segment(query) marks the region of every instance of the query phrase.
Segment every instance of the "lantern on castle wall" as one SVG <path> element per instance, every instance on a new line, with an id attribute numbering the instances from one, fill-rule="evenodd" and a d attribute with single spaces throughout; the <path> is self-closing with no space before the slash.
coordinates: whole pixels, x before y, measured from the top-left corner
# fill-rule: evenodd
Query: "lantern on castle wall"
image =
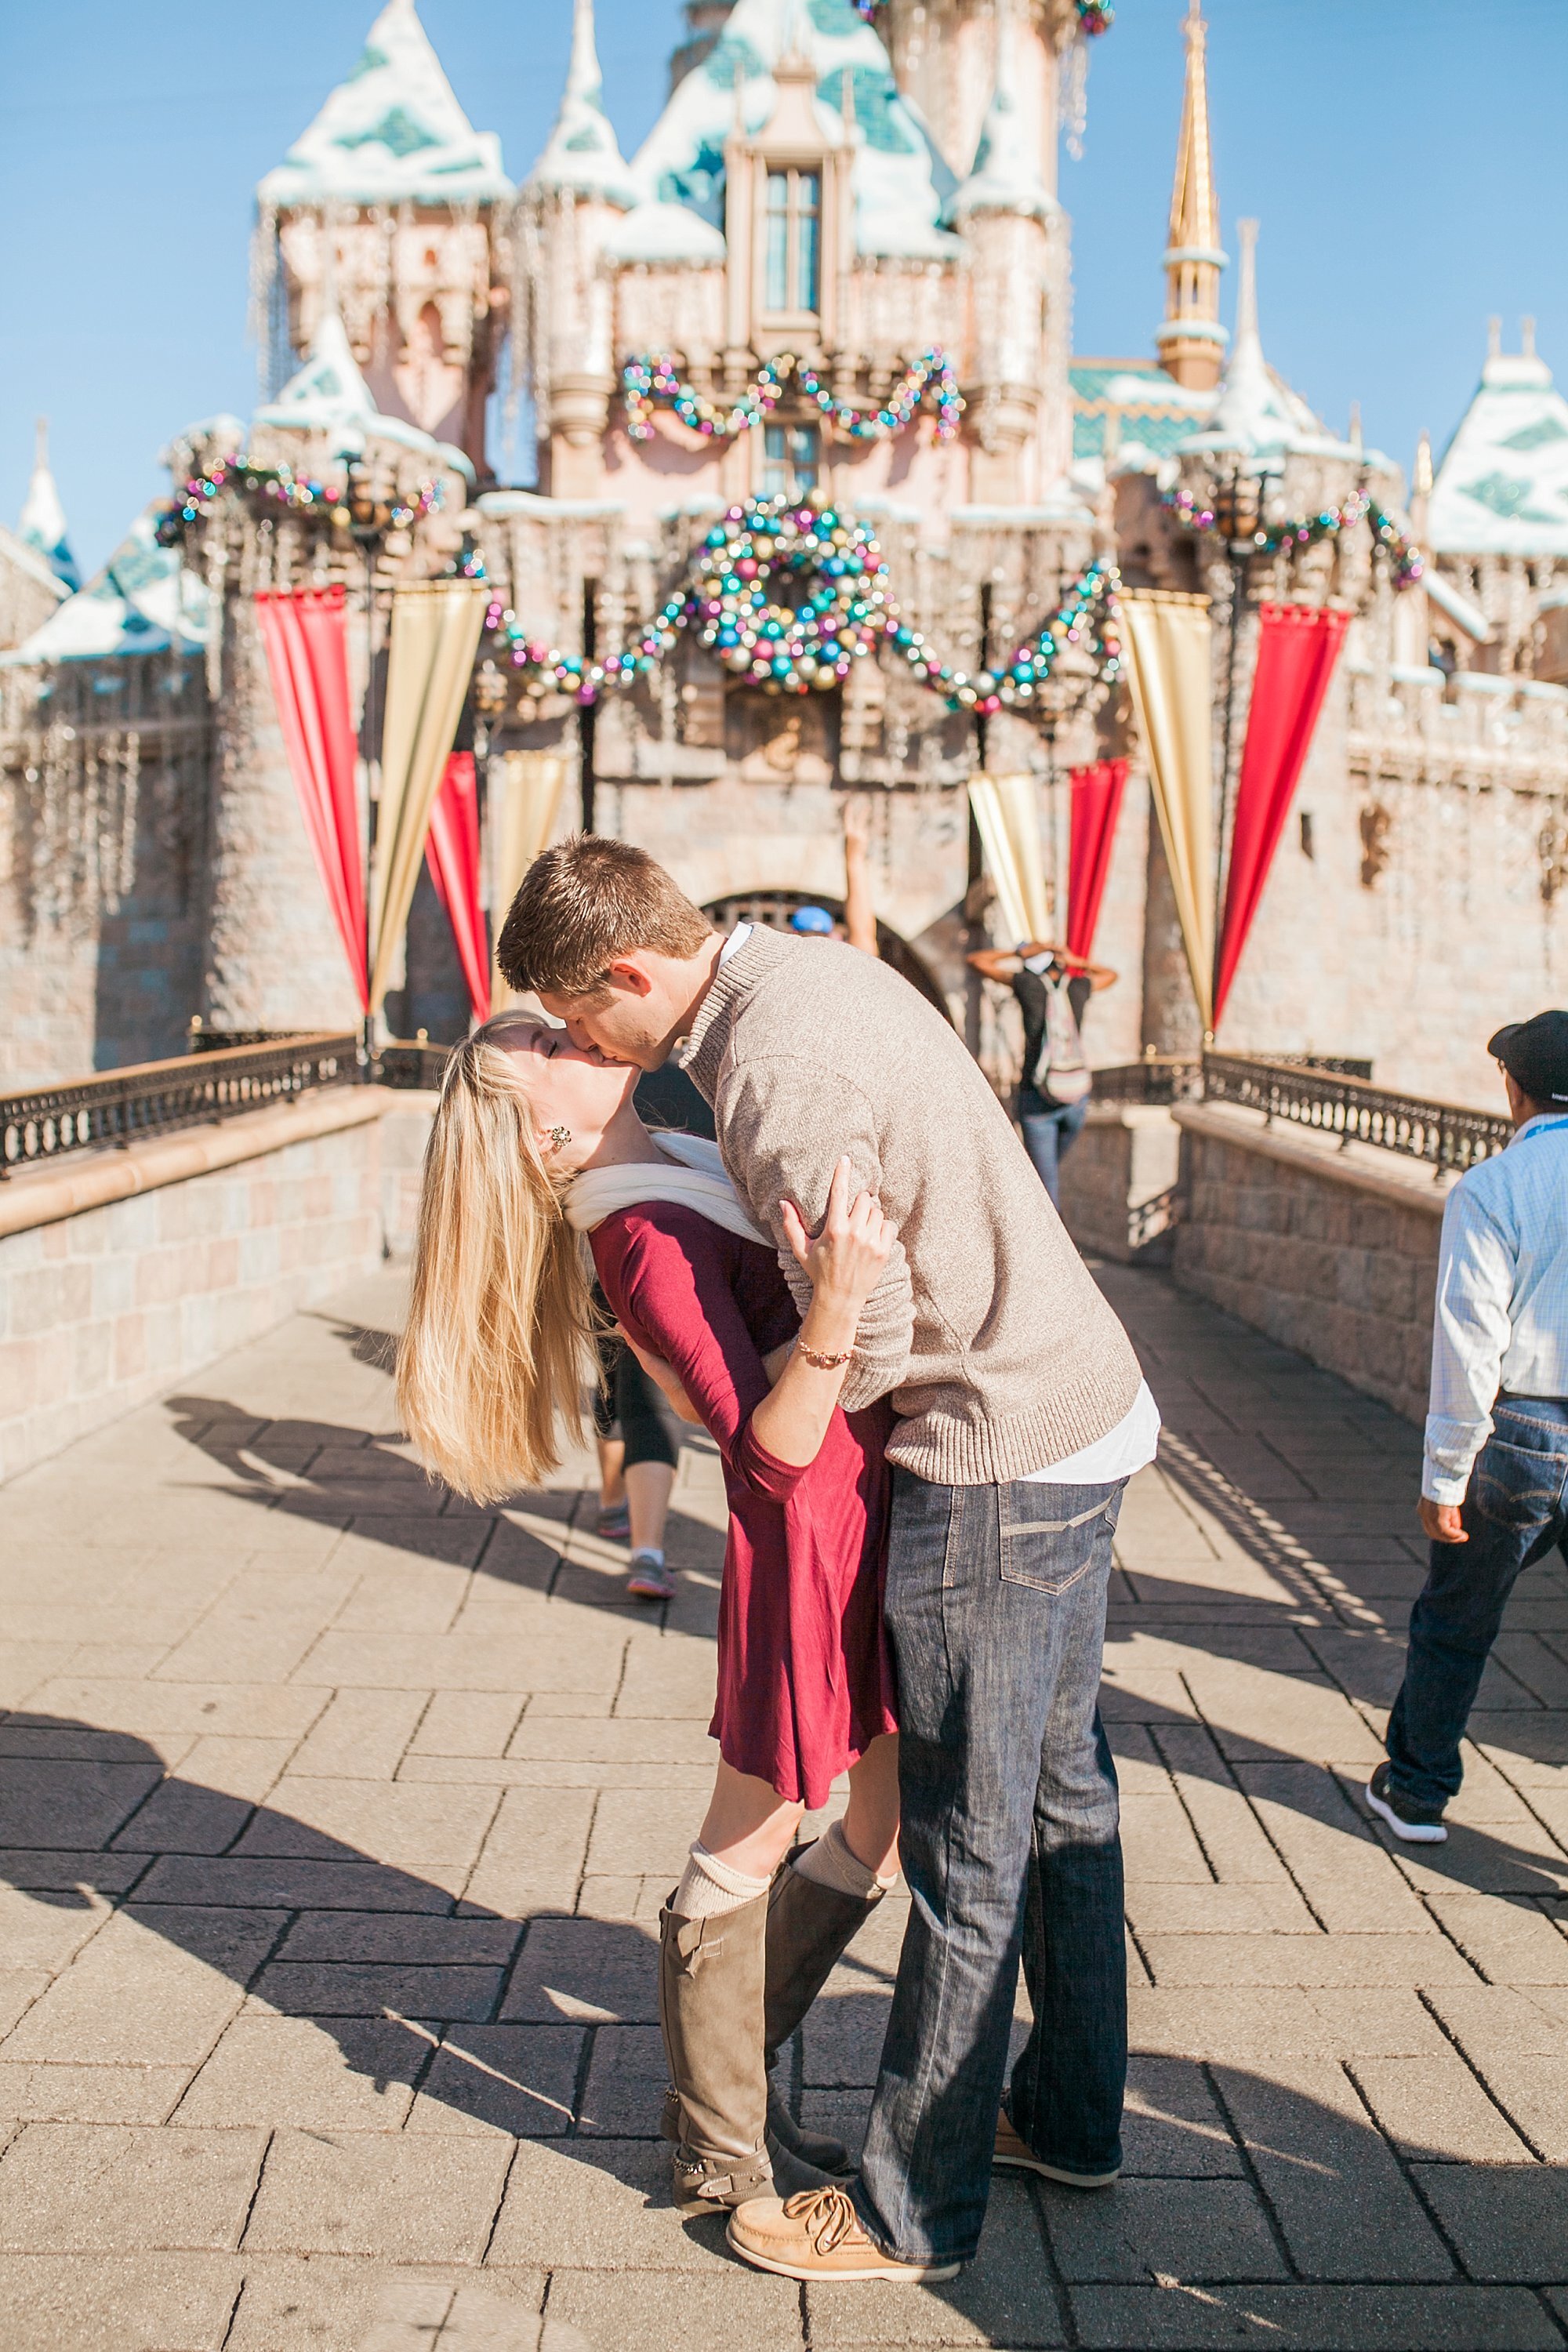
<path id="1" fill-rule="evenodd" d="M 1215 480 L 1209 495 L 1216 530 L 1235 549 L 1252 541 L 1262 519 L 1264 478 L 1257 473 L 1247 470 L 1238 461 L 1226 478 Z"/>

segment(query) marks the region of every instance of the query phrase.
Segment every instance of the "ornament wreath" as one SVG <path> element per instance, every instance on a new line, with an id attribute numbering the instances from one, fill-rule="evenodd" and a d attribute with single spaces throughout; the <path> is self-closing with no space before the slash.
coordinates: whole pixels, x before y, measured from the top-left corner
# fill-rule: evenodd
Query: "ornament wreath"
<path id="1" fill-rule="evenodd" d="M 964 405 L 950 362 L 938 347 L 907 367 L 884 406 L 869 414 L 837 398 L 810 366 L 787 352 L 765 362 L 734 404 L 715 404 L 681 377 L 673 354 L 638 354 L 627 359 L 622 369 L 623 398 L 630 437 L 643 443 L 653 437 L 655 407 L 667 405 L 689 430 L 721 440 L 736 439 L 766 419 L 791 377 L 835 431 L 855 440 L 882 439 L 907 429 L 929 391 L 937 400 L 937 438 L 945 442 L 955 436 Z"/>
<path id="2" fill-rule="evenodd" d="M 1274 525 L 1260 525 L 1238 543 L 1248 551 L 1268 556 L 1301 548 L 1341 534 L 1363 520 L 1368 520 L 1377 545 L 1390 561 L 1394 589 L 1399 592 L 1416 584 L 1425 574 L 1425 561 L 1417 546 L 1363 490 L 1356 490 L 1340 505 L 1328 507 L 1317 514 Z M 1166 492 L 1164 500 L 1183 528 L 1197 533 L 1210 533 L 1218 528 L 1215 511 L 1184 488 Z"/>
<path id="3" fill-rule="evenodd" d="M 652 674 L 688 630 L 735 676 L 765 691 L 799 694 L 833 689 L 881 641 L 905 661 L 913 677 L 944 698 L 951 709 L 983 715 L 1032 702 L 1067 646 L 1083 646 L 1093 655 L 1100 679 L 1114 680 L 1121 669 L 1114 567 L 1096 562 L 1073 583 L 1054 617 L 1004 666 L 972 675 L 940 660 L 922 634 L 900 618 L 886 561 L 870 529 L 831 507 L 778 499 L 731 507 L 695 549 L 685 579 L 630 647 L 595 662 L 532 640 L 498 597 L 488 609 L 485 626 L 529 691 L 570 693 L 584 708 Z"/>
<path id="4" fill-rule="evenodd" d="M 296 474 L 289 466 L 267 467 L 240 453 L 216 460 L 204 473 L 187 480 L 180 496 L 161 512 L 154 528 L 157 543 L 167 548 L 182 543 L 189 527 L 203 516 L 225 489 L 278 503 L 291 512 L 314 510 L 326 513 L 331 520 L 346 529 L 351 520 L 348 487 Z M 391 524 L 398 529 L 443 505 L 444 490 L 438 480 L 422 483 L 412 502 L 405 499 L 393 501 L 390 511 Z"/>

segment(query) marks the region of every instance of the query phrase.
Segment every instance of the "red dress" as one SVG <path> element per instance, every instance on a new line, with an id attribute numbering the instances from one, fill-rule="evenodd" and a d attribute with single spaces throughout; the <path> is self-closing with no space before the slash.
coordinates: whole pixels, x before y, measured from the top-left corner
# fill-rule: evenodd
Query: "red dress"
<path id="1" fill-rule="evenodd" d="M 764 1780 L 784 1798 L 819 1809 L 834 1780 L 879 1734 L 897 1728 L 881 1609 L 890 1482 L 883 1454 L 893 1419 L 887 1402 L 848 1415 L 837 1409 L 816 1459 L 804 1469 L 779 1462 L 755 1441 L 750 1418 L 770 1388 L 761 1357 L 795 1336 L 799 1320 L 772 1250 L 730 1234 L 680 1203 L 652 1201 L 611 1214 L 590 1236 L 599 1280 L 625 1331 L 671 1366 L 722 1454 L 730 1520 L 719 1612 L 717 1705 L 710 1729 L 732 1769 Z"/>

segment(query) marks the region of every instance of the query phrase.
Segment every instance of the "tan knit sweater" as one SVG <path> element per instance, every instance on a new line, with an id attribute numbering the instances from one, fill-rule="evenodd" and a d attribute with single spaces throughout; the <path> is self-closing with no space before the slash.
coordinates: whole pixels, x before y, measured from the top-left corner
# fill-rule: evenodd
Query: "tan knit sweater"
<path id="1" fill-rule="evenodd" d="M 1141 1369 L 1123 1330 L 1082 1264 L 1001 1106 L 956 1034 L 906 981 L 884 964 L 837 942 L 795 940 L 760 926 L 719 971 L 694 1024 L 683 1063 L 714 1109 L 723 1162 L 755 1217 L 779 1241 L 781 1264 L 804 1307 L 810 1286 L 784 1243 L 778 1202 L 787 1192 L 814 1228 L 821 1220 L 835 1164 L 845 1151 L 898 1229 L 900 1244 L 864 1313 L 843 1400 L 852 1409 L 889 1392 L 899 1419 L 889 1458 L 935 1484 L 968 1485 L 1015 1480 L 1062 1459 L 1110 1433 L 1132 1407 Z"/>

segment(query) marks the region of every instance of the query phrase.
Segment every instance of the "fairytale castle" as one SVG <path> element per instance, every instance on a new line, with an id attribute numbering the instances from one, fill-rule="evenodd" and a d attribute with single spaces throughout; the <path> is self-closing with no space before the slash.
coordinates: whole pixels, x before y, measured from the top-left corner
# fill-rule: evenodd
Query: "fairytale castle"
<path id="1" fill-rule="evenodd" d="M 514 184 L 496 136 L 468 122 L 409 0 L 388 0 L 355 67 L 258 191 L 252 295 L 269 382 L 252 419 L 207 418 L 171 443 L 172 504 L 138 520 L 104 572 L 79 586 L 43 452 L 19 530 L 0 533 L 0 1070 L 12 1087 L 175 1050 L 193 1014 L 226 1032 L 349 1027 L 356 1012 L 300 819 L 257 634 L 253 592 L 306 581 L 343 583 L 369 791 L 389 601 L 400 583 L 481 575 L 491 595 L 461 733 L 482 778 L 491 920 L 512 846 L 584 823 L 643 843 L 719 918 L 840 898 L 844 796 L 866 796 L 884 948 L 1003 1074 L 1008 1036 L 963 954 L 1005 930 L 966 790 L 977 771 L 1029 779 L 1047 899 L 1065 902 L 1070 772 L 1103 757 L 1130 762 L 1094 952 L 1122 978 L 1096 1005 L 1089 1044 L 1100 1063 L 1196 1045 L 1204 1025 L 1167 836 L 1152 818 L 1147 750 L 1118 653 L 1111 588 L 1207 601 L 1214 822 L 1222 844 L 1245 738 L 1261 606 L 1336 607 L 1350 625 L 1220 1032 L 1227 1047 L 1364 1055 L 1387 1084 L 1470 1099 L 1489 1084 L 1483 1037 L 1568 984 L 1568 407 L 1531 344 L 1490 348 L 1475 397 L 1436 470 L 1424 443 L 1411 472 L 1326 425 L 1266 362 L 1254 224 L 1222 232 L 1198 0 L 1172 22 L 1173 196 L 1163 247 L 1150 223 L 1148 322 L 1128 320 L 1132 356 L 1073 356 L 1071 226 L 1056 191 L 1056 154 L 1097 39 L 1119 37 L 1106 0 L 688 0 L 666 107 L 629 159 L 604 110 L 592 0 L 576 0 L 571 68 L 549 142 Z M 444 917 L 422 883 L 388 1023 L 450 1036 L 468 1017 Z M 493 419 L 511 404 L 533 444 L 529 488 L 499 482 Z"/>

